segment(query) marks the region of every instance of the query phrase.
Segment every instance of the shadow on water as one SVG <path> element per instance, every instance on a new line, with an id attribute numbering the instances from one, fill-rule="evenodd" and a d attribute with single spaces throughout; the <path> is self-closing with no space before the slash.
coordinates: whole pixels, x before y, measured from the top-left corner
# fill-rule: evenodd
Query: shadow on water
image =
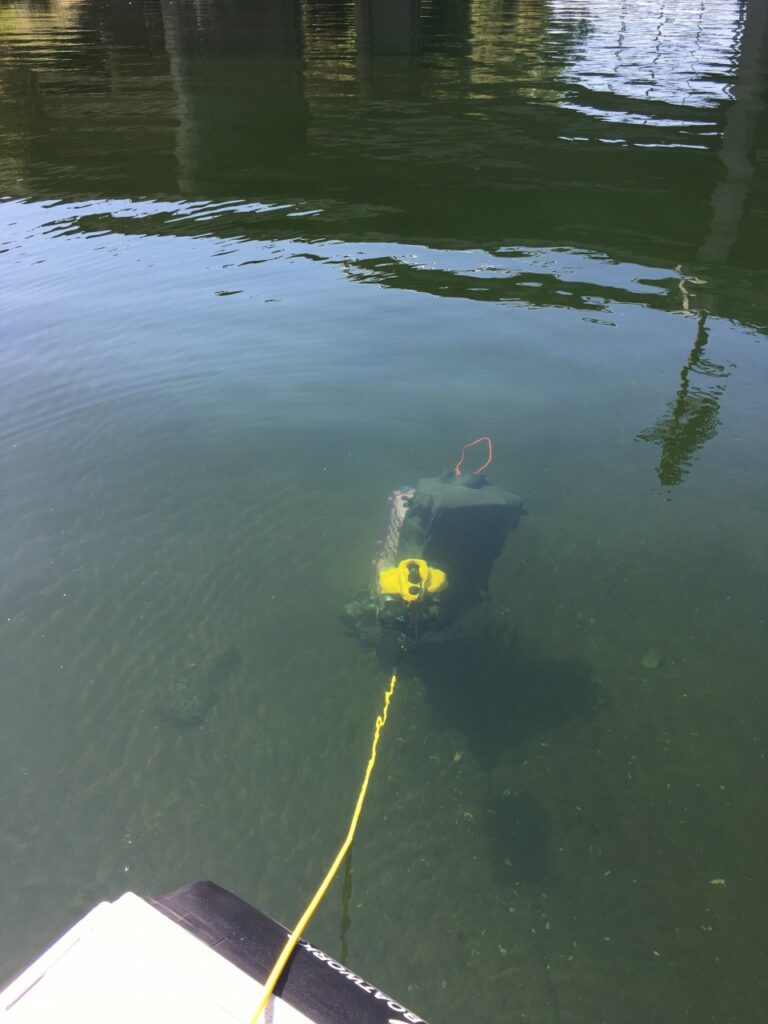
<path id="1" fill-rule="evenodd" d="M 522 739 L 591 715 L 595 696 L 595 687 L 585 663 L 547 658 L 524 649 L 513 630 L 486 613 L 469 634 L 440 643 L 419 645 L 410 655 L 405 665 L 422 681 L 438 728 L 458 730 L 464 734 L 472 756 L 486 771 L 492 771 L 502 753 L 515 747 Z"/>
<path id="2" fill-rule="evenodd" d="M 497 886 L 540 882 L 548 876 L 550 869 L 549 847 L 551 832 L 549 816 L 541 803 L 531 791 L 524 789 L 518 792 L 491 792 L 488 797 L 485 810 L 484 823 L 494 854 L 493 867 L 493 879 Z"/>
<path id="3" fill-rule="evenodd" d="M 341 962 L 346 963 L 349 959 L 348 935 L 351 924 L 350 910 L 352 893 L 352 863 L 353 851 L 351 848 L 345 860 L 345 865 L 341 896 L 342 907 L 340 931 Z"/>
<path id="4" fill-rule="evenodd" d="M 405 663 L 422 682 L 438 728 L 463 732 L 471 754 L 488 775 L 482 819 L 488 845 L 490 875 L 496 890 L 528 887 L 534 921 L 544 915 L 542 890 L 552 878 L 551 838 L 552 830 L 549 814 L 543 803 L 527 785 L 502 789 L 492 774 L 501 757 L 526 740 L 592 717 L 598 690 L 586 662 L 574 659 L 555 659 L 524 649 L 516 633 L 503 619 L 487 610 L 475 622 L 471 634 L 451 639 L 444 643 L 416 647 Z M 561 1020 L 560 996 L 549 972 L 553 954 L 546 933 L 532 927 L 532 947 L 540 966 L 545 1000 L 553 1021 Z"/>
<path id="5" fill-rule="evenodd" d="M 425 643 L 412 650 L 403 667 L 422 682 L 437 730 L 455 730 L 464 734 L 471 756 L 487 774 L 488 788 L 485 799 L 483 820 L 492 853 L 492 870 L 495 884 L 502 886 L 542 882 L 550 872 L 549 844 L 551 831 L 548 813 L 535 794 L 525 787 L 500 790 L 491 774 L 502 756 L 525 740 L 591 717 L 598 691 L 586 663 L 579 660 L 558 660 L 524 649 L 515 631 L 491 612 L 484 612 L 468 634 L 439 643 Z"/>

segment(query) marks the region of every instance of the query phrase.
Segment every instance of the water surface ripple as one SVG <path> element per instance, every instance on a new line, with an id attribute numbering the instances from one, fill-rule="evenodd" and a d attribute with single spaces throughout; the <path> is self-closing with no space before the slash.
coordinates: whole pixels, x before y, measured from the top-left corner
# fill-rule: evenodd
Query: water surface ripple
<path id="1" fill-rule="evenodd" d="M 354 857 L 349 899 L 332 890 L 308 937 L 434 1022 L 491 1021 L 755 1024 L 766 1005 L 766 628 L 768 233 L 768 5 L 753 0 L 194 0 L 14 0 L 0 4 L 0 513 L 2 517 L 0 783 L 0 974 L 9 975 L 93 904 L 129 888 L 151 895 L 209 876 L 289 924 L 297 916 L 343 832 L 388 670 L 344 633 L 340 611 L 367 582 L 388 491 L 453 464 L 462 444 L 483 433 L 495 439 L 494 481 L 523 495 L 529 513 L 494 570 L 492 599 L 476 633 L 416 652 L 406 663 Z"/>

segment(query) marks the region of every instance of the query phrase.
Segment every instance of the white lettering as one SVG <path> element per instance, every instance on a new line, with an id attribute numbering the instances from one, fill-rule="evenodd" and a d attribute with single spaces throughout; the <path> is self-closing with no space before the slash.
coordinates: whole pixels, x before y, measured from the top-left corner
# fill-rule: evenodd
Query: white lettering
<path id="1" fill-rule="evenodd" d="M 333 960 L 329 956 L 303 939 L 300 944 L 306 951 L 338 973 L 352 982 L 367 994 L 371 995 L 377 1000 L 384 1001 L 389 1009 L 394 1012 L 402 1015 L 409 1024 L 426 1024 L 423 1019 L 414 1014 L 356 975 L 343 965 Z M 390 1018 L 387 1024 L 404 1024 L 403 1019 Z"/>

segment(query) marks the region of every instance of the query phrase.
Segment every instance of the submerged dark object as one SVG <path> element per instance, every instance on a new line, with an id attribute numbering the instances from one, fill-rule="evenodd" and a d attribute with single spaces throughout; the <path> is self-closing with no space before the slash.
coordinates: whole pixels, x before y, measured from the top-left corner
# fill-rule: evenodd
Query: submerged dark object
<path id="1" fill-rule="evenodd" d="M 205 725 L 211 713 L 218 703 L 223 688 L 240 669 L 242 662 L 241 653 L 232 647 L 219 652 L 194 646 L 183 650 L 183 662 L 167 686 L 156 709 L 159 720 L 180 730 L 200 728 Z"/>
<path id="2" fill-rule="evenodd" d="M 418 635 L 450 629 L 470 609 L 487 599 L 491 572 L 510 531 L 516 527 L 525 510 L 520 498 L 490 483 L 484 475 L 451 471 L 439 477 L 422 478 L 414 488 L 398 488 L 389 497 L 385 532 L 376 554 L 373 586 L 346 608 L 347 622 L 364 643 L 375 648 L 388 634 L 406 642 Z M 400 592 L 391 584 L 395 568 L 401 574 L 404 586 Z M 409 580 L 422 588 L 418 594 L 408 595 Z"/>
<path id="3" fill-rule="evenodd" d="M 493 565 L 501 553 L 509 531 L 518 525 L 524 507 L 520 498 L 492 484 L 483 475 L 446 473 L 438 478 L 424 478 L 417 483 L 400 534 L 397 558 L 421 557 L 447 574 L 449 583 L 445 597 L 446 603 L 463 603 L 479 599 L 486 595 Z"/>

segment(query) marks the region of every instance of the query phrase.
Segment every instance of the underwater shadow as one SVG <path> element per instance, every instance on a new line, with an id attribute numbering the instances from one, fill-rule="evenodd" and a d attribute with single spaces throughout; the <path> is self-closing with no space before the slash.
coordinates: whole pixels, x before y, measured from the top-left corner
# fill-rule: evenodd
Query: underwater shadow
<path id="1" fill-rule="evenodd" d="M 549 876 L 552 868 L 550 855 L 551 825 L 546 807 L 526 785 L 500 791 L 491 774 L 500 758 L 526 738 L 545 735 L 572 722 L 592 718 L 598 692 L 586 661 L 574 659 L 556 659 L 525 649 L 510 625 L 486 610 L 468 634 L 436 643 L 422 642 L 408 655 L 403 666 L 421 681 L 437 728 L 457 730 L 464 735 L 470 754 L 488 774 L 488 788 L 483 805 L 483 822 L 490 846 L 492 875 L 496 886 L 541 885 Z"/>
<path id="2" fill-rule="evenodd" d="M 467 635 L 454 637 L 437 643 L 421 642 L 406 658 L 407 671 L 421 680 L 437 727 L 458 730 L 464 734 L 471 754 L 484 769 L 492 771 L 501 754 L 515 747 L 523 738 L 563 726 L 576 719 L 592 717 L 596 694 L 596 688 L 586 662 L 579 660 L 559 660 L 528 651 L 522 647 L 513 629 L 487 614 Z"/>
<path id="3" fill-rule="evenodd" d="M 494 792 L 492 787 L 485 805 L 484 824 L 492 853 L 492 872 L 496 886 L 543 882 L 548 877 L 551 867 L 549 849 L 552 830 L 549 817 L 542 803 L 530 790 Z"/>

